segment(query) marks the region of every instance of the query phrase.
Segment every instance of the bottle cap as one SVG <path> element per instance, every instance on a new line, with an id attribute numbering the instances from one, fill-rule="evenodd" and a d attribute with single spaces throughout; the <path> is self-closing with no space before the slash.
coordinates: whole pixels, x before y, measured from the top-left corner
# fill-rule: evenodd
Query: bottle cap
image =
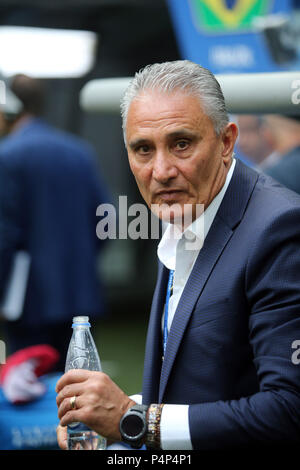
<path id="1" fill-rule="evenodd" d="M 75 316 L 77 317 L 73 317 L 73 321 L 72 328 L 78 326 L 91 326 L 89 322 L 89 317 L 87 316 Z"/>

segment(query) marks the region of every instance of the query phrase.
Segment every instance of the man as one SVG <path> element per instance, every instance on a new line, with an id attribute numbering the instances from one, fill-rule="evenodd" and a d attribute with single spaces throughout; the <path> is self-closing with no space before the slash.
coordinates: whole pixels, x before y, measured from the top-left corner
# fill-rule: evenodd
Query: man
<path id="1" fill-rule="evenodd" d="M 163 221 L 170 220 L 158 247 L 159 267 L 149 323 L 146 347 L 141 409 L 136 406 L 137 397 L 129 397 L 103 373 L 70 370 L 57 384 L 59 415 L 58 441 L 63 449 L 66 445 L 66 426 L 73 421 L 82 421 L 112 441 L 121 440 L 137 447 L 143 443 L 149 448 L 201 450 L 287 442 L 299 442 L 300 428 L 300 368 L 292 362 L 292 344 L 300 335 L 299 307 L 300 303 L 299 275 L 300 271 L 300 200 L 297 195 L 279 186 L 271 179 L 257 173 L 233 158 L 233 151 L 238 132 L 236 125 L 228 120 L 223 96 L 218 83 L 209 71 L 189 61 L 176 61 L 149 66 L 137 74 L 127 89 L 122 104 L 123 124 L 130 165 L 143 198 L 160 216 Z M 174 224 L 184 233 L 179 240 L 174 237 Z M 204 205 L 204 213 L 197 217 L 197 207 Z M 185 216 L 190 216 L 193 223 L 186 227 Z"/>
<path id="2" fill-rule="evenodd" d="M 283 185 L 299 194 L 300 192 L 300 115 L 298 116 L 267 115 L 264 119 L 264 134 L 273 147 L 278 157 L 276 161 L 262 170 L 272 177 Z"/>
<path id="3" fill-rule="evenodd" d="M 47 343 L 57 349 L 62 357 L 56 368 L 63 372 L 68 343 L 71 335 L 70 327 L 73 315 L 87 314 L 94 317 L 103 315 L 103 300 L 101 295 L 96 262 L 101 245 L 95 234 L 96 209 L 99 204 L 108 201 L 107 191 L 98 170 L 94 151 L 80 138 L 53 128 L 42 119 L 44 96 L 44 90 L 40 81 L 24 75 L 16 75 L 6 87 L 7 101 L 0 105 L 0 130 L 3 137 L 0 144 L 0 291 L 4 297 L 13 267 L 14 256 L 20 252 L 29 255 L 29 272 L 25 298 L 20 318 L 5 321 L 3 330 L 9 354 L 35 344 Z"/>
<path id="4" fill-rule="evenodd" d="M 239 130 L 239 135 L 237 144 L 239 149 L 242 153 L 242 155 L 250 159 L 255 169 L 259 170 L 264 164 L 266 160 L 273 152 L 273 148 L 270 142 L 265 137 L 263 130 L 263 117 L 256 115 L 237 115 L 237 122 Z"/>

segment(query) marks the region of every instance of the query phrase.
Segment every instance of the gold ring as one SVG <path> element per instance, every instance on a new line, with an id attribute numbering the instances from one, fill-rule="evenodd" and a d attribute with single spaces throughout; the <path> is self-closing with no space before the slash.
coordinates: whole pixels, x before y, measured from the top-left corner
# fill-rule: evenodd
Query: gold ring
<path id="1" fill-rule="evenodd" d="M 74 410 L 76 407 L 76 396 L 74 396 L 70 398 L 70 402 L 71 408 L 72 409 Z"/>

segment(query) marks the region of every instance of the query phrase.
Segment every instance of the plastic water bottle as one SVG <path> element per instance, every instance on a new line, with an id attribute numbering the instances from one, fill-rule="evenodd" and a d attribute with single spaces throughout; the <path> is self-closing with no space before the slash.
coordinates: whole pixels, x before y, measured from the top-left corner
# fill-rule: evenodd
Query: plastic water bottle
<path id="1" fill-rule="evenodd" d="M 66 361 L 65 372 L 71 369 L 84 369 L 94 371 L 101 371 L 101 363 L 90 329 L 89 317 L 85 316 L 78 316 L 73 318 L 73 323 L 72 325 L 73 331 L 68 350 Z M 84 424 L 79 422 L 72 422 L 68 427 L 68 450 L 105 450 L 107 444 L 105 438 L 99 435 Z"/>

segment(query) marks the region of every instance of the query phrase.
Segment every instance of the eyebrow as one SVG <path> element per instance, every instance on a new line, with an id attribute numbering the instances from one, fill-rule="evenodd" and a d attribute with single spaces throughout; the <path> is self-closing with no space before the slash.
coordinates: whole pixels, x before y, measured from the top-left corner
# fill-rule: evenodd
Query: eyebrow
<path id="1" fill-rule="evenodd" d="M 149 139 L 141 138 L 137 138 L 139 139 L 132 140 L 132 141 L 128 143 L 128 145 L 131 149 L 135 149 L 137 147 L 141 145 L 144 145 L 149 143 Z"/>
<path id="2" fill-rule="evenodd" d="M 179 129 L 168 134 L 167 138 L 172 138 L 189 137 L 194 137 L 194 132 L 183 128 L 181 129 Z"/>
<path id="3" fill-rule="evenodd" d="M 179 129 L 168 134 L 167 135 L 167 139 L 171 139 L 183 137 L 190 137 L 190 138 L 194 137 L 194 133 L 193 132 L 183 128 L 184 129 Z M 152 140 L 150 139 L 142 138 L 138 138 L 128 143 L 128 146 L 132 149 L 136 148 L 138 146 L 148 144 Z"/>

